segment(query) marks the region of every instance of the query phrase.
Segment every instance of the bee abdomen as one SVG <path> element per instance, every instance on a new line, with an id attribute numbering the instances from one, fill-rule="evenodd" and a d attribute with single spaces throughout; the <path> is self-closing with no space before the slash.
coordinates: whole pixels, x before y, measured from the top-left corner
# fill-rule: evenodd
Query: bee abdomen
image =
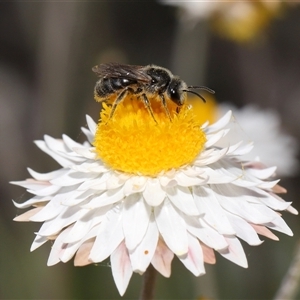
<path id="1" fill-rule="evenodd" d="M 95 88 L 94 90 L 96 95 L 101 98 L 106 98 L 106 96 L 114 92 L 113 88 L 112 87 L 109 82 L 109 79 L 104 78 L 102 79 L 101 79 L 96 83 Z"/>
<path id="2" fill-rule="evenodd" d="M 98 81 L 95 87 L 95 94 L 101 98 L 105 98 L 110 95 L 133 84 L 137 82 L 130 80 L 129 80 L 125 78 L 102 78 L 102 79 Z"/>

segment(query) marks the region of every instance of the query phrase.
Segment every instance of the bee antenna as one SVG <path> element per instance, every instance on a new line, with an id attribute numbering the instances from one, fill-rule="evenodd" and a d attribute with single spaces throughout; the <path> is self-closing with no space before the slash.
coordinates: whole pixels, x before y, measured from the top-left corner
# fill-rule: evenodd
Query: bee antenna
<path id="1" fill-rule="evenodd" d="M 205 86 L 188 86 L 188 89 L 201 89 L 206 91 L 212 94 L 215 94 L 215 91 Z"/>
<path id="2" fill-rule="evenodd" d="M 205 98 L 196 92 L 189 90 L 183 90 L 184 92 L 188 92 L 198 96 L 198 97 L 202 99 L 205 104 L 206 102 Z"/>

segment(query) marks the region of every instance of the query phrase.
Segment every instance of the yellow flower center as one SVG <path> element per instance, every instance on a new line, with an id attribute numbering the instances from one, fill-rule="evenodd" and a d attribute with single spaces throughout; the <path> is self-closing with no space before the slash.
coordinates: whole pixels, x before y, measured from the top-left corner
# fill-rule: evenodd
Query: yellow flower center
<path id="1" fill-rule="evenodd" d="M 148 176 L 155 176 L 161 172 L 179 168 L 187 164 L 191 163 L 202 150 L 206 141 L 205 133 L 199 127 L 203 124 L 197 120 L 192 109 L 188 105 L 183 105 L 178 113 L 176 113 L 176 105 L 172 103 L 168 103 L 168 109 L 170 113 L 171 121 L 162 104 L 161 100 L 156 98 L 151 100 L 151 106 L 155 120 L 154 120 L 149 111 L 141 100 L 133 96 L 126 98 L 118 105 L 114 114 L 110 118 L 111 106 L 104 104 L 100 115 L 100 119 L 95 136 L 94 144 L 98 157 L 110 167 L 115 170 L 130 173 Z"/>

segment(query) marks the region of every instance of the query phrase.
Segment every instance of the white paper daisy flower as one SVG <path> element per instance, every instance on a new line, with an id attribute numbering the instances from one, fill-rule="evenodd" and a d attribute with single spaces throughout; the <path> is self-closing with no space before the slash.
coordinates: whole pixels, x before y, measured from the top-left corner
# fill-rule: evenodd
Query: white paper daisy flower
<path id="1" fill-rule="evenodd" d="M 142 102 L 127 98 L 119 104 L 113 117 L 109 118 L 111 108 L 105 105 L 98 125 L 87 116 L 88 129 L 82 128 L 89 142 L 79 144 L 64 134 L 61 140 L 46 136 L 43 141 L 36 141 L 37 146 L 60 164 L 60 169 L 44 174 L 28 169 L 32 179 L 13 183 L 25 188 L 34 196 L 23 204 L 15 203 L 18 208 L 32 208 L 23 214 L 16 217 L 15 221 L 30 221 L 43 223 L 31 247 L 32 252 L 51 239 L 53 243 L 48 261 L 49 266 L 74 259 L 74 264 L 78 266 L 101 262 L 110 257 L 113 277 L 120 294 L 124 294 L 133 272 L 143 274 L 151 263 L 163 276 L 170 277 L 171 265 L 174 255 L 196 276 L 205 274 L 204 263 L 215 263 L 215 251 L 240 266 L 247 267 L 247 260 L 239 239 L 246 241 L 250 245 L 262 244 L 259 234 L 275 240 L 279 239 L 269 229 L 292 235 L 291 231 L 277 211 L 288 211 L 297 215 L 297 210 L 274 193 L 285 191 L 273 180 L 269 180 L 276 168 L 261 168 L 259 163 L 243 162 L 237 157 L 251 151 L 252 145 L 239 142 L 222 148 L 214 146 L 227 135 L 231 119 L 231 111 L 213 125 L 200 125 L 190 107 L 184 106 L 178 114 L 170 106 L 171 122 L 159 100 L 152 105 L 155 122 Z"/>

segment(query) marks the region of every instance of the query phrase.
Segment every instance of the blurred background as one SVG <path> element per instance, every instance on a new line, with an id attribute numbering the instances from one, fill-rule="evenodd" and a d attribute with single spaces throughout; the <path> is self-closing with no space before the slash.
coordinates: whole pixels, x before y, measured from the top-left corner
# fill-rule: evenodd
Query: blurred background
<path id="1" fill-rule="evenodd" d="M 230 103 L 238 109 L 250 104 L 264 111 L 271 109 L 280 119 L 280 130 L 294 141 L 286 147 L 286 152 L 294 155 L 291 172 L 285 170 L 281 183 L 289 191 L 284 200 L 292 201 L 295 208 L 300 209 L 300 193 L 297 144 L 300 138 L 300 4 L 279 1 L 272 7 L 267 7 L 262 3 L 246 2 L 250 5 L 259 5 L 251 11 L 250 6 L 239 10 L 221 2 L 202 3 L 203 7 L 186 7 L 182 4 L 167 5 L 154 1 L 146 1 L 0 2 L 0 158 L 1 162 L 0 183 L 1 206 L 0 213 L 0 299 L 120 299 L 113 281 L 109 263 L 75 268 L 71 262 L 50 267 L 46 266 L 51 243 L 46 244 L 33 253 L 28 251 L 40 224 L 12 222 L 13 218 L 20 213 L 13 205 L 11 199 L 21 203 L 30 197 L 23 189 L 7 183 L 13 180 L 22 180 L 28 177 L 27 166 L 38 172 L 46 172 L 58 168 L 57 164 L 44 154 L 33 144 L 33 140 L 41 139 L 45 133 L 59 139 L 64 132 L 76 141 L 84 140 L 79 128 L 86 124 L 85 115 L 89 113 L 96 121 L 99 117 L 100 105 L 93 100 L 93 89 L 97 78 L 90 69 L 96 64 L 113 61 L 130 64 L 145 65 L 152 63 L 168 68 L 191 85 L 205 85 L 215 90 L 217 103 Z M 156 299 L 272 299 L 276 293 L 295 253 L 300 231 L 299 217 L 284 213 L 284 218 L 295 234 L 292 238 L 279 233 L 280 242 L 266 240 L 260 247 L 251 247 L 242 242 L 249 262 L 249 269 L 243 269 L 217 255 L 217 265 L 206 267 L 207 275 L 196 278 L 174 258 L 170 280 L 158 275 Z M 123 299 L 138 299 L 141 283 L 141 275 L 134 274 Z M 284 150 L 281 156 L 273 157 L 279 161 L 284 158 Z M 244 16 L 248 22 L 238 23 Z"/>

